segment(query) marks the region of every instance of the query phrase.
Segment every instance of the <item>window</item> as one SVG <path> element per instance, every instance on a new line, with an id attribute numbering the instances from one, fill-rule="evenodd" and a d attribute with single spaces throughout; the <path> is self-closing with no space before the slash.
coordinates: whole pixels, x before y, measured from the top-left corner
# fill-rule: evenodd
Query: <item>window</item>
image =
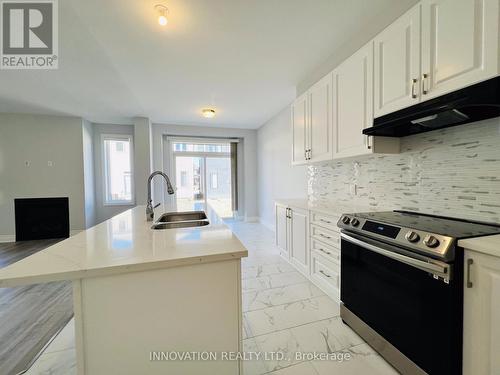
<path id="1" fill-rule="evenodd" d="M 132 152 L 133 148 L 131 136 L 123 135 L 102 135 L 103 153 L 103 160 L 104 202 L 106 205 L 123 204 L 133 204 L 133 183 L 132 160 Z"/>
<path id="2" fill-rule="evenodd" d="M 211 188 L 213 189 L 217 189 L 218 187 L 218 174 L 216 173 L 211 173 Z"/>
<path id="3" fill-rule="evenodd" d="M 182 187 L 186 187 L 187 185 L 187 171 L 181 171 L 180 174 L 181 185 Z"/>

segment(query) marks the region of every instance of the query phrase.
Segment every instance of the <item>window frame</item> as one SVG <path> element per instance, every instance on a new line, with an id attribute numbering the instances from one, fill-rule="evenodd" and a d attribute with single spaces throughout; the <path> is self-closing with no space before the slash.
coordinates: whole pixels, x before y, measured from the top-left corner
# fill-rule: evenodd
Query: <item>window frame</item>
<path id="1" fill-rule="evenodd" d="M 134 168 L 134 151 L 133 136 L 128 134 L 101 134 L 102 174 L 103 206 L 135 206 L 135 190 L 134 177 L 135 173 Z M 110 184 L 108 171 L 109 169 L 109 162 L 105 142 L 106 140 L 119 141 L 128 141 L 130 144 L 130 175 L 131 200 L 109 200 L 110 197 L 108 188 Z"/>

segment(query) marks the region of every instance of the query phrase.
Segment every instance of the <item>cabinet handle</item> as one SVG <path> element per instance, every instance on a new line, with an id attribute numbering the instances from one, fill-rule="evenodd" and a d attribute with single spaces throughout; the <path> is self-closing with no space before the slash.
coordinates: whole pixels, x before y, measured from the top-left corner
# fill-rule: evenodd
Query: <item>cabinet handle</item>
<path id="1" fill-rule="evenodd" d="M 331 239 L 331 237 L 323 234 L 324 233 L 319 233 L 319 237 L 320 236 L 327 239 Z"/>
<path id="2" fill-rule="evenodd" d="M 424 73 L 422 76 L 422 94 L 426 95 L 427 93 L 428 95 L 428 89 L 427 91 L 426 86 L 425 84 L 426 80 L 429 76 L 428 74 Z"/>
<path id="3" fill-rule="evenodd" d="M 321 248 L 319 248 L 317 249 L 328 255 L 331 255 L 331 252 L 325 250 Z"/>
<path id="4" fill-rule="evenodd" d="M 326 273 L 322 270 L 318 271 L 325 276 L 329 278 L 331 278 L 331 276 Z"/>
<path id="5" fill-rule="evenodd" d="M 417 78 L 416 80 L 415 78 L 411 80 L 411 98 L 415 99 L 416 97 L 417 99 L 417 95 L 415 90 L 415 86 L 417 82 Z"/>
<path id="6" fill-rule="evenodd" d="M 467 288 L 472 288 L 473 286 L 473 284 L 471 280 L 471 266 L 473 263 L 473 259 L 467 259 Z"/>
<path id="7" fill-rule="evenodd" d="M 330 223 L 332 222 L 324 219 L 320 219 L 320 221 L 328 224 L 332 224 Z"/>

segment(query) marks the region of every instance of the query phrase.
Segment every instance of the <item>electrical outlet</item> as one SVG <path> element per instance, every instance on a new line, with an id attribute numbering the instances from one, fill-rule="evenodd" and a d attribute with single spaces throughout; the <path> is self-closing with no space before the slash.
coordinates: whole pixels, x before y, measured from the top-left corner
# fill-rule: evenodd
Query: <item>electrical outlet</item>
<path id="1" fill-rule="evenodd" d="M 48 161 L 47 163 L 48 167 L 53 167 L 54 164 L 53 161 Z"/>

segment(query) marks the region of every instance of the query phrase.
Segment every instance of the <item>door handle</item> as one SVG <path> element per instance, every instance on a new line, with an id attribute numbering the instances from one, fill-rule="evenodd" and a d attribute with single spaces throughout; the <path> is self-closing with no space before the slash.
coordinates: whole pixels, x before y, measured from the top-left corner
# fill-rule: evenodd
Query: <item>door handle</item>
<path id="1" fill-rule="evenodd" d="M 414 78 L 414 79 L 411 80 L 411 98 L 415 99 L 416 97 L 417 99 L 417 95 L 415 89 L 416 84 L 418 80 Z"/>
<path id="2" fill-rule="evenodd" d="M 473 263 L 473 259 L 469 259 L 471 258 L 467 259 L 467 280 L 466 282 L 467 288 L 472 288 L 473 286 L 473 284 L 471 280 L 471 267 Z"/>
<path id="3" fill-rule="evenodd" d="M 329 278 L 331 278 L 331 275 L 328 274 L 322 270 L 318 271 L 325 276 Z"/>
<path id="4" fill-rule="evenodd" d="M 428 90 L 426 88 L 425 82 L 429 76 L 428 74 L 424 73 L 422 76 L 422 94 L 424 95 L 428 94 Z"/>

